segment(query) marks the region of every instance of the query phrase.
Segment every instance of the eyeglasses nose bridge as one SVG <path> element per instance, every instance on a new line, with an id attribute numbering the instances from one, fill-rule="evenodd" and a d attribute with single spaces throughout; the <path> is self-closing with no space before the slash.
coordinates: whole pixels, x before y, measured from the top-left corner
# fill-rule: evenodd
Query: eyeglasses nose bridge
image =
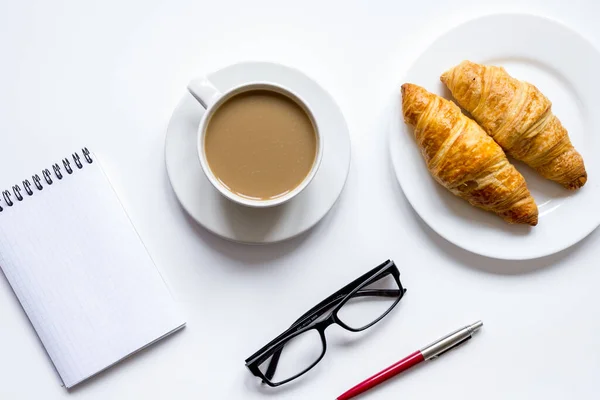
<path id="1" fill-rule="evenodd" d="M 337 321 L 335 317 L 333 312 L 331 312 L 326 318 L 320 321 L 315 324 L 314 328 L 318 330 L 320 334 L 324 336 L 325 335 L 325 331 L 328 327 L 332 325 L 337 324 Z"/>
<path id="2" fill-rule="evenodd" d="M 322 330 L 320 328 L 318 331 L 320 335 L 322 343 L 323 348 L 321 356 L 319 360 L 319 363 L 324 356 L 327 350 L 327 343 L 325 331 L 326 330 L 328 326 L 333 325 L 330 323 L 326 325 L 325 324 Z"/>

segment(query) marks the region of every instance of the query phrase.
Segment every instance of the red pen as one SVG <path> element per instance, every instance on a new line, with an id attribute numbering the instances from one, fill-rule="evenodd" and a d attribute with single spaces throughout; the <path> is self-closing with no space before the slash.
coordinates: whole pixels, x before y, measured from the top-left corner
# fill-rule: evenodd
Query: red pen
<path id="1" fill-rule="evenodd" d="M 348 400 L 368 390 L 406 370 L 422 362 L 434 359 L 446 352 L 453 349 L 469 340 L 475 332 L 479 330 L 483 325 L 482 320 L 471 325 L 466 326 L 456 331 L 451 333 L 427 346 L 413 353 L 382 371 L 355 386 L 338 397 L 337 400 Z"/>

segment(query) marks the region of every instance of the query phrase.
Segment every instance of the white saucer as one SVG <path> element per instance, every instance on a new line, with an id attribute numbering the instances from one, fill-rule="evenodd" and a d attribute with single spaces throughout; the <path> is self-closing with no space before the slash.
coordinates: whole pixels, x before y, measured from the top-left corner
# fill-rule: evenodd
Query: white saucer
<path id="1" fill-rule="evenodd" d="M 324 217 L 339 197 L 345 184 L 349 169 L 351 154 L 349 132 L 343 115 L 331 96 L 313 80 L 297 70 L 273 63 L 257 62 L 246 62 L 227 67 L 207 75 L 211 82 L 222 91 L 250 81 L 265 81 L 287 86 L 307 101 L 313 110 L 322 132 L 324 143 L 324 151 L 320 168 L 310 185 L 297 197 L 279 207 L 264 209 L 254 209 L 238 205 L 224 198 L 210 183 L 201 169 L 196 149 L 197 129 L 204 110 L 187 91 L 174 111 L 168 127 L 165 146 L 167 170 L 171 184 L 183 208 L 201 225 L 215 234 L 230 240 L 247 243 L 264 244 L 286 240 L 307 231 Z"/>
<path id="2" fill-rule="evenodd" d="M 465 23 L 451 30 L 435 40 L 415 62 L 404 77 L 404 82 L 414 83 L 447 98 L 452 98 L 438 78 L 443 72 L 465 59 L 477 62 L 504 66 L 514 77 L 534 83 L 553 103 L 553 111 L 567 129 L 574 146 L 583 156 L 589 180 L 581 190 L 571 192 L 554 183 L 544 179 L 524 164 L 511 160 L 526 179 L 529 188 L 539 207 L 539 224 L 535 227 L 509 225 L 493 214 L 476 209 L 443 188 L 432 179 L 414 140 L 412 130 L 403 123 L 399 94 L 394 107 L 390 140 L 391 156 L 398 179 L 407 198 L 415 210 L 428 225 L 447 240 L 471 252 L 500 259 L 528 259 L 545 256 L 563 250 L 584 238 L 600 224 L 600 115 L 597 111 L 600 107 L 600 82 L 597 77 L 600 66 L 600 53 L 588 42 L 575 32 L 559 23 L 537 16 L 505 14 L 482 17 Z"/>

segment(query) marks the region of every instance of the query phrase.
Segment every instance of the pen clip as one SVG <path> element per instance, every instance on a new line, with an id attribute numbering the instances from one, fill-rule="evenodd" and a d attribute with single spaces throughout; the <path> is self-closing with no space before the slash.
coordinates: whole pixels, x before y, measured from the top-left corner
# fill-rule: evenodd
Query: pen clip
<path id="1" fill-rule="evenodd" d="M 444 354 L 456 348 L 465 343 L 470 339 L 472 338 L 472 335 L 470 335 L 465 338 L 455 343 L 451 346 L 431 358 L 434 359 L 435 359 Z"/>

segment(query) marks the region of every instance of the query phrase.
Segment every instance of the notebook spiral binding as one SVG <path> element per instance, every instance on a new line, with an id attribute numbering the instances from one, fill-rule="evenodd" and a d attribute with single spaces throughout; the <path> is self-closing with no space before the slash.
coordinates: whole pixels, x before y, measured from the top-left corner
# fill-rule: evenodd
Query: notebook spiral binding
<path id="1" fill-rule="evenodd" d="M 76 170 L 84 167 L 84 163 L 93 164 L 91 153 L 86 147 L 81 150 L 84 159 L 76 152 L 69 157 L 62 159 L 62 167 L 57 163 L 53 164 L 51 168 L 46 168 L 41 171 L 41 176 L 37 174 L 32 175 L 31 179 L 33 183 L 28 179 L 23 180 L 22 185 L 16 184 L 9 189 L 1 191 L 0 204 L 0 213 L 4 211 L 3 207 L 12 207 L 18 202 L 23 201 L 26 195 L 30 196 L 34 195 L 34 189 L 40 191 L 44 189 L 44 185 L 48 186 L 54 184 L 54 179 L 61 180 L 66 176 L 73 174 Z"/>

